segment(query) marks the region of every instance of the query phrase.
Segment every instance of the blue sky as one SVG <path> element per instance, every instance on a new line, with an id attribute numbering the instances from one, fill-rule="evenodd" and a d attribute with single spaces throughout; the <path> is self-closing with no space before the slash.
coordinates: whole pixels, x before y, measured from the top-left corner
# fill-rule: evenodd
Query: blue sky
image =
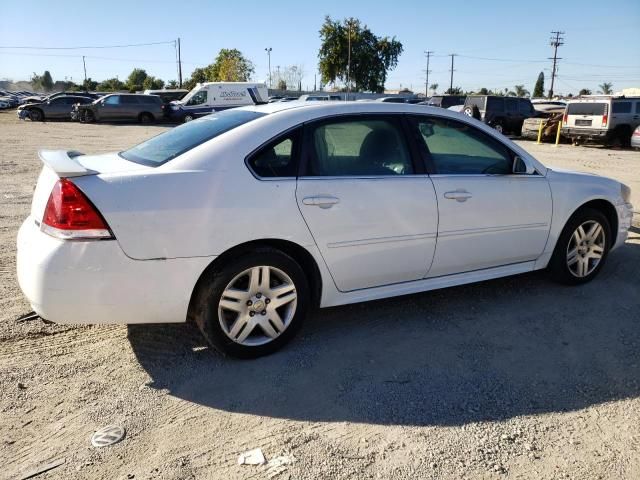
<path id="1" fill-rule="evenodd" d="M 0 38 L 0 79 L 27 80 L 32 73 L 50 70 L 55 80 L 67 77 L 79 82 L 83 78 L 82 55 L 86 55 L 87 75 L 98 81 L 117 75 L 122 79 L 135 67 L 145 68 L 149 74 L 168 80 L 177 78 L 173 44 L 111 49 L 50 50 L 3 48 L 23 46 L 44 47 L 65 47 L 130 44 L 170 41 L 181 37 L 184 78 L 193 68 L 211 63 L 220 48 L 239 48 L 256 66 L 255 80 L 264 81 L 268 75 L 266 47 L 272 47 L 271 68 L 295 64 L 304 66 L 303 86 L 312 87 L 317 69 L 318 31 L 326 14 L 336 18 L 357 17 L 378 35 L 396 36 L 405 46 L 397 68 L 389 73 L 386 88 L 410 87 L 417 91 L 424 89 L 425 50 L 432 50 L 430 83 L 438 83 L 441 90 L 449 86 L 450 53 L 457 53 L 453 84 L 464 89 L 512 87 L 519 83 L 531 90 L 539 72 L 544 70 L 549 88 L 552 49 L 548 43 L 551 30 L 565 30 L 565 45 L 559 48 L 560 64 L 556 92 L 576 92 L 582 87 L 596 90 L 599 83 L 611 81 L 616 91 L 628 87 L 640 87 L 640 0 L 626 0 L 603 2 L 570 0 L 554 1 L 487 1 L 449 2 L 401 1 L 388 2 L 327 0 L 323 2 L 281 1 L 240 2 L 232 1 L 114 1 L 98 3 L 62 0 L 54 1 L 3 1 Z"/>

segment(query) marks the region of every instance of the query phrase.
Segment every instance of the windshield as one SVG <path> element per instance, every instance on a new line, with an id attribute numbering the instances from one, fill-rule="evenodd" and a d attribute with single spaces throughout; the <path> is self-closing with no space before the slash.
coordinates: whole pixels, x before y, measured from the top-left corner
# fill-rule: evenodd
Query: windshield
<path id="1" fill-rule="evenodd" d="M 201 144 L 241 125 L 266 115 L 258 112 L 242 110 L 227 110 L 209 115 L 174 128 L 164 133 L 150 139 L 128 150 L 121 152 L 120 156 L 130 161 L 154 167 L 169 161 Z"/>

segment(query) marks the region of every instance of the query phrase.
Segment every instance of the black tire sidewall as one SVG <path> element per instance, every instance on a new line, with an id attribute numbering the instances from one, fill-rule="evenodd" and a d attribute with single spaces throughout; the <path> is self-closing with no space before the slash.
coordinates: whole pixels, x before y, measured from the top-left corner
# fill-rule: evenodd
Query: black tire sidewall
<path id="1" fill-rule="evenodd" d="M 308 282 L 303 270 L 295 260 L 286 254 L 278 250 L 264 247 L 235 256 L 235 260 L 211 269 L 205 273 L 198 286 L 195 300 L 193 316 L 200 330 L 207 341 L 219 351 L 224 354 L 240 358 L 255 358 L 273 353 L 290 341 L 301 327 L 309 307 L 310 299 Z M 259 265 L 271 266 L 279 269 L 286 273 L 292 280 L 296 288 L 297 298 L 296 312 L 289 326 L 279 337 L 267 344 L 253 347 L 241 345 L 234 342 L 224 333 L 218 319 L 218 303 L 224 290 L 234 277 L 244 270 Z"/>
<path id="2" fill-rule="evenodd" d="M 30 112 L 30 119 L 33 121 L 44 121 L 44 115 L 42 111 L 38 109 L 32 109 Z M 35 114 L 37 118 L 34 118 L 34 114 Z"/>
<path id="3" fill-rule="evenodd" d="M 557 242 L 549 267 L 554 279 L 564 284 L 573 285 L 584 284 L 594 279 L 605 264 L 613 242 L 611 227 L 605 215 L 597 210 L 589 208 L 584 208 L 575 213 L 566 224 Z M 595 220 L 601 224 L 605 233 L 605 247 L 603 255 L 597 267 L 588 275 L 582 278 L 574 276 L 569 270 L 566 260 L 566 253 L 571 237 L 578 226 L 589 220 Z"/>

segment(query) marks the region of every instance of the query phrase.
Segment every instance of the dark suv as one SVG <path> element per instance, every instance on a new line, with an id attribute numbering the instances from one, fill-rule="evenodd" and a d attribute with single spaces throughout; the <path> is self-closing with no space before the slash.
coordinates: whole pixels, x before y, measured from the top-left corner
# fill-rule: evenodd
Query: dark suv
<path id="1" fill-rule="evenodd" d="M 82 122 L 131 120 L 143 123 L 150 123 L 164 118 L 165 114 L 165 106 L 160 97 L 154 95 L 136 94 L 111 94 L 103 97 L 87 105 L 77 105 L 72 117 Z"/>
<path id="2" fill-rule="evenodd" d="M 520 135 L 522 130 L 522 126 L 525 119 L 535 116 L 536 113 L 529 99 L 524 98 L 482 95 L 469 95 L 466 100 L 462 112 L 467 115 L 477 118 L 501 133 L 511 133 L 516 135 Z"/>
<path id="3" fill-rule="evenodd" d="M 432 106 L 439 107 L 447 109 L 450 107 L 457 105 L 461 105 L 465 103 L 466 95 L 433 95 L 426 103 L 427 105 Z"/>

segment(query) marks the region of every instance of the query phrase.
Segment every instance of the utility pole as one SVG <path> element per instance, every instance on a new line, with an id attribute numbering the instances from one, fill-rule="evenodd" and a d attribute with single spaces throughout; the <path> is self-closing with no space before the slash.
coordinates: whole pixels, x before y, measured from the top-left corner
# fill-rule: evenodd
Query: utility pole
<path id="1" fill-rule="evenodd" d="M 450 79 L 450 87 L 449 92 L 451 93 L 453 89 L 453 82 L 454 62 L 454 57 L 458 55 L 454 53 L 455 54 L 448 54 L 451 56 L 451 60 Z"/>
<path id="2" fill-rule="evenodd" d="M 550 40 L 550 44 L 554 49 L 554 53 L 553 58 L 549 57 L 549 59 L 553 60 L 552 72 L 551 81 L 551 85 L 548 96 L 550 100 L 553 96 L 553 94 L 555 77 L 557 73 L 557 61 L 562 58 L 557 57 L 557 53 L 558 47 L 564 44 L 564 38 L 560 35 L 564 35 L 565 32 L 557 31 L 552 31 L 552 36 Z"/>
<path id="3" fill-rule="evenodd" d="M 267 53 L 268 57 L 268 69 L 269 75 L 268 73 L 269 83 L 269 88 L 272 88 L 272 80 L 271 71 L 270 56 L 272 49 L 271 47 L 264 48 Z"/>
<path id="4" fill-rule="evenodd" d="M 179 88 L 182 88 L 182 78 L 181 57 L 181 47 L 180 38 L 178 37 L 177 41 L 177 45 L 178 65 L 178 78 Z"/>
<path id="5" fill-rule="evenodd" d="M 86 91 L 87 87 L 87 81 L 86 68 L 85 57 L 83 54 L 82 59 L 83 59 L 84 77 L 84 85 Z"/>
<path id="6" fill-rule="evenodd" d="M 425 51 L 425 54 L 427 58 L 427 67 L 425 73 L 426 71 L 425 91 L 425 100 L 428 96 L 429 78 L 430 69 L 429 71 L 430 56 L 435 52 L 431 51 Z"/>

